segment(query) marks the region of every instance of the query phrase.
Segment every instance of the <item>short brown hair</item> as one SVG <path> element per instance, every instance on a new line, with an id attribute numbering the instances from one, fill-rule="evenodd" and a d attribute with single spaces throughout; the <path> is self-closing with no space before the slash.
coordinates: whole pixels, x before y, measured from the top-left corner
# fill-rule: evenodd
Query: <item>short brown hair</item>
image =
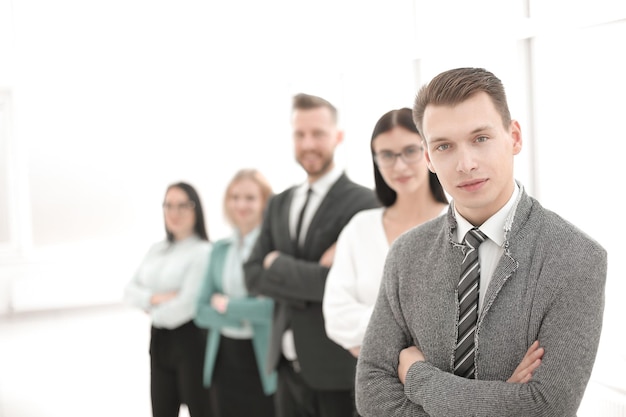
<path id="1" fill-rule="evenodd" d="M 496 109 L 500 113 L 505 129 L 510 125 L 511 119 L 504 88 L 502 82 L 493 73 L 481 68 L 457 68 L 440 73 L 427 84 L 420 89 L 414 103 L 413 112 L 413 119 L 420 132 L 423 132 L 422 128 L 424 112 L 428 105 L 440 105 L 451 106 L 459 104 L 479 92 L 486 92 L 491 99 Z"/>
<path id="2" fill-rule="evenodd" d="M 336 107 L 332 105 L 329 101 L 317 96 L 301 93 L 299 93 L 293 97 L 292 110 L 308 110 L 323 107 L 328 108 L 331 113 L 334 122 L 336 123 L 338 120 L 338 113 Z"/>
<path id="3" fill-rule="evenodd" d="M 251 180 L 259 186 L 264 207 L 265 207 L 269 199 L 273 194 L 273 191 L 268 180 L 266 178 L 261 172 L 256 169 L 252 169 L 251 168 L 238 170 L 227 186 L 223 201 L 223 205 L 224 215 L 229 223 L 233 226 L 233 218 L 227 207 L 228 196 L 234 184 L 242 180 L 247 179 Z"/>

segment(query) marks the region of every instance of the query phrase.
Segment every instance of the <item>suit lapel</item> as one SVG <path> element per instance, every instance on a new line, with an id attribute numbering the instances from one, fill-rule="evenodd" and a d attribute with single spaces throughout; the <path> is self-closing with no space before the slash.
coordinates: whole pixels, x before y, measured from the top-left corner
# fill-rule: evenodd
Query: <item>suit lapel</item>
<path id="1" fill-rule="evenodd" d="M 290 226 L 290 212 L 293 199 L 297 187 L 292 187 L 289 192 L 286 196 L 284 203 L 279 211 L 279 217 L 278 221 L 280 224 L 280 230 L 284 230 L 285 232 L 282 237 L 285 239 L 285 247 L 290 247 L 291 249 L 290 254 L 295 254 L 296 250 L 295 243 L 291 237 Z"/>
<path id="2" fill-rule="evenodd" d="M 497 265 L 487 289 L 481 315 L 486 314 L 493 303 L 504 286 L 517 270 L 519 266 L 519 260 L 516 255 L 515 258 L 510 249 L 505 249 Z M 505 234 L 505 248 L 516 247 L 520 238 L 525 233 L 520 233 L 521 229 L 525 226 L 526 221 L 529 217 L 533 202 L 529 196 L 525 193 L 524 189 L 520 185 L 520 197 L 514 212 L 515 220 Z"/>

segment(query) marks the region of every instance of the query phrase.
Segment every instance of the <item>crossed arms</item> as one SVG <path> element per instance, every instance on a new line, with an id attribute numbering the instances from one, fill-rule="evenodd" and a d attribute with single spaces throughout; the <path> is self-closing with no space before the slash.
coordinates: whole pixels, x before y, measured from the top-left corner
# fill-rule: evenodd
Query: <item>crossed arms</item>
<path id="1" fill-rule="evenodd" d="M 482 316 L 479 325 L 477 351 L 477 380 L 467 380 L 451 373 L 451 360 L 453 356 L 455 311 L 454 288 L 436 278 L 448 267 L 432 267 L 415 255 L 415 244 L 410 242 L 406 246 L 390 252 L 377 302 L 367 330 L 357 366 L 356 387 L 357 408 L 363 417 L 384 416 L 457 417 L 478 416 L 575 416 L 593 367 L 601 328 L 606 270 L 606 253 L 593 247 L 588 248 L 589 258 L 575 262 L 549 257 L 543 261 L 540 273 L 530 279 L 529 271 L 521 270 L 501 288 Z M 417 279 L 421 275 L 429 275 L 430 279 Z M 407 262 L 407 256 L 416 260 Z"/>

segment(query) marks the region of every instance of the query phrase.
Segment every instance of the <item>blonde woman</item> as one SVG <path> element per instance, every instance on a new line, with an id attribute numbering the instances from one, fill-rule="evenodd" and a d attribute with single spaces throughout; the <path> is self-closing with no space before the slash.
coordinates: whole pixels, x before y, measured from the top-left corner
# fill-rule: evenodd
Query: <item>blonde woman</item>
<path id="1" fill-rule="evenodd" d="M 204 384 L 213 388 L 217 396 L 220 417 L 254 416 L 274 417 L 273 394 L 276 388 L 276 375 L 265 371 L 266 357 L 269 344 L 274 302 L 270 299 L 250 296 L 244 282 L 243 264 L 247 259 L 259 233 L 264 210 L 272 192 L 270 185 L 258 170 L 245 169 L 236 173 L 227 188 L 224 199 L 224 214 L 233 228 L 233 236 L 215 242 L 211 255 L 208 272 L 203 285 L 198 302 L 196 324 L 209 330 L 206 355 L 204 366 Z"/>

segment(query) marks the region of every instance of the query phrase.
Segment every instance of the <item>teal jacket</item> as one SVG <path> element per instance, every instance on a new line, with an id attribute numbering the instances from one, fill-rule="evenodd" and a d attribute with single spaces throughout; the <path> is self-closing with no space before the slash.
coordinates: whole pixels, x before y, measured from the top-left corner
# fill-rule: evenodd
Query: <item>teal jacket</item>
<path id="1" fill-rule="evenodd" d="M 251 296 L 229 300 L 226 313 L 222 314 L 216 311 L 210 304 L 211 296 L 215 293 L 223 293 L 222 276 L 227 253 L 232 241 L 228 239 L 223 239 L 216 242 L 211 253 L 209 267 L 198 299 L 196 316 L 194 322 L 200 327 L 209 329 L 205 357 L 203 382 L 206 387 L 210 386 L 220 341 L 220 331 L 222 327 L 238 327 L 244 319 L 251 324 L 254 332 L 252 342 L 264 392 L 268 396 L 276 391 L 277 372 L 267 373 L 266 366 L 272 323 L 274 303 L 271 299 Z"/>

